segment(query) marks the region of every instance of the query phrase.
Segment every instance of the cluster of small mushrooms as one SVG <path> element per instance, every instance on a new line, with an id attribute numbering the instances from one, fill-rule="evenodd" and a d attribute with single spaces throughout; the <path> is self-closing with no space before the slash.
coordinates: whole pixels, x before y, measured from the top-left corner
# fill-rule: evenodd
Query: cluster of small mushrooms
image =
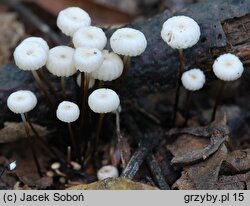
<path id="1" fill-rule="evenodd" d="M 27 71 L 31 71 L 37 83 L 41 90 L 48 99 L 49 105 L 59 120 L 68 124 L 72 148 L 76 148 L 76 144 L 71 124 L 81 116 L 83 120 L 89 108 L 94 112 L 100 114 L 100 119 L 96 134 L 100 136 L 100 129 L 102 125 L 102 121 L 105 114 L 117 110 L 120 105 L 120 100 L 118 95 L 114 90 L 104 87 L 106 81 L 112 81 L 117 79 L 121 80 L 125 78 L 128 72 L 131 58 L 142 54 L 145 50 L 147 46 L 147 40 L 142 32 L 132 28 L 125 28 L 117 29 L 110 38 L 110 45 L 113 51 L 109 51 L 105 49 L 108 40 L 102 29 L 91 25 L 91 19 L 85 11 L 76 7 L 71 7 L 63 10 L 59 13 L 57 20 L 57 25 L 64 34 L 71 37 L 74 47 L 68 46 L 57 46 L 50 49 L 46 41 L 39 37 L 30 37 L 22 41 L 16 48 L 14 52 L 14 59 L 17 66 L 22 70 Z M 185 60 L 183 50 L 193 46 L 197 43 L 200 37 L 200 27 L 192 18 L 184 16 L 174 16 L 166 21 L 163 25 L 161 33 L 161 37 L 171 48 L 179 50 L 180 63 L 179 80 L 187 90 L 194 91 L 201 89 L 205 83 L 205 76 L 202 70 L 196 68 L 185 71 Z M 27 113 L 33 109 L 37 103 L 37 98 L 33 92 L 25 90 L 20 90 L 11 94 L 7 100 L 7 104 L 10 110 L 16 114 L 20 114 L 24 123 L 28 137 L 31 139 L 28 129 L 33 128 L 31 122 L 29 121 Z M 230 81 L 238 79 L 241 75 L 243 71 L 243 66 L 239 58 L 232 54 L 224 54 L 216 59 L 213 66 L 213 71 L 218 78 L 224 81 Z M 77 74 L 77 83 L 81 89 L 81 103 L 80 107 L 75 103 L 67 101 L 64 79 Z M 61 82 L 64 99 L 56 108 L 46 87 L 48 88 L 54 98 L 58 100 L 58 95 L 41 68 L 45 66 L 50 73 L 61 78 Z M 108 164 L 97 173 L 98 179 L 103 179 L 109 177 L 118 177 L 118 169 Z M 36 153 L 31 141 L 29 140 L 38 172 L 42 175 Z M 94 87 L 97 79 L 100 87 L 89 94 L 89 89 Z M 176 99 L 177 105 L 179 95 L 177 91 Z M 82 120 L 82 124 L 87 123 Z"/>

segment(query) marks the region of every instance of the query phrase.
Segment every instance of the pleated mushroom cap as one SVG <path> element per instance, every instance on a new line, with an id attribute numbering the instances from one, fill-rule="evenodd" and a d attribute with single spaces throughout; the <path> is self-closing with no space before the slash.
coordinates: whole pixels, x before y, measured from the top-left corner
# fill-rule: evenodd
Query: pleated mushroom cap
<path id="1" fill-rule="evenodd" d="M 48 59 L 46 65 L 47 69 L 54 75 L 58 76 L 59 77 L 67 77 L 71 76 L 76 73 L 76 69 L 74 65 L 73 58 L 74 53 L 74 49 L 70 47 L 66 46 L 58 46 L 51 49 L 50 48 Z"/>
<path id="2" fill-rule="evenodd" d="M 114 52 L 110 52 L 106 50 L 103 51 L 104 60 L 100 68 L 96 70 L 91 74 L 93 78 L 104 81 L 111 81 L 116 79 L 120 77 L 123 71 L 123 62 L 121 58 L 116 54 Z"/>
<path id="3" fill-rule="evenodd" d="M 27 41 L 20 44 L 16 47 L 13 55 L 14 57 L 15 64 L 21 69 L 27 71 L 32 71 L 37 70 L 44 66 L 46 63 L 48 55 L 48 52 L 41 46 L 39 46 L 39 44 L 35 42 L 31 42 Z"/>
<path id="4" fill-rule="evenodd" d="M 103 55 L 101 51 L 95 48 L 86 48 L 78 47 L 80 48 L 76 48 L 74 55 L 74 62 L 76 69 L 82 72 L 90 73 L 98 69 L 102 65 L 104 58 L 103 60 Z"/>
<path id="5" fill-rule="evenodd" d="M 7 101 L 7 105 L 10 110 L 14 113 L 18 114 L 22 114 L 30 111 L 33 110 L 37 103 L 37 99 L 34 93 L 28 90 L 20 90 L 15 92 L 14 92 L 8 97 Z"/>
<path id="6" fill-rule="evenodd" d="M 39 45 L 38 46 L 42 47 L 47 54 L 49 51 L 49 47 L 47 43 L 43 38 L 39 37 L 35 37 L 31 36 L 33 37 L 29 37 L 23 40 L 22 43 L 29 42 L 35 43 Z"/>
<path id="7" fill-rule="evenodd" d="M 199 69 L 195 68 L 188 71 L 184 72 L 181 78 L 182 83 L 184 87 L 188 90 L 193 91 L 199 90 L 204 86 L 205 82 L 205 76 L 203 72 Z"/>
<path id="8" fill-rule="evenodd" d="M 91 93 L 88 99 L 88 104 L 91 110 L 96 113 L 107 113 L 111 112 L 115 110 L 119 107 L 120 103 L 120 100 L 118 95 L 117 94 L 117 93 L 110 89 L 103 88 L 95 90 Z"/>
<path id="9" fill-rule="evenodd" d="M 80 112 L 79 108 L 75 103 L 68 101 L 64 101 L 59 104 L 56 112 L 57 118 L 63 122 L 70 123 L 75 121 L 79 118 Z"/>
<path id="10" fill-rule="evenodd" d="M 110 43 L 112 50 L 116 53 L 120 55 L 131 56 L 137 56 L 142 54 L 145 50 L 147 46 L 147 41 L 144 34 L 140 31 L 135 29 L 129 28 L 123 28 L 116 30 L 113 34 L 110 39 Z"/>
<path id="11" fill-rule="evenodd" d="M 231 81 L 236 80 L 241 77 L 242 74 L 244 70 L 243 64 L 242 63 L 238 57 L 232 54 L 228 53 L 220 56 L 214 61 L 213 67 L 213 71 L 214 73 L 217 77 L 218 78 L 225 81 Z"/>
<path id="12" fill-rule="evenodd" d="M 81 28 L 74 33 L 73 38 L 72 40 L 75 47 L 83 47 L 96 48 L 100 50 L 102 50 L 105 46 L 107 42 L 107 39 L 105 34 L 102 29 L 99 28 L 94 26 L 87 26 L 89 27 L 85 27 Z"/>
<path id="13" fill-rule="evenodd" d="M 78 7 L 69 7 L 59 12 L 59 14 L 57 20 L 57 25 L 63 33 L 67 35 L 72 37 L 73 35 L 79 28 L 89 26 L 91 23 L 91 19 L 88 13 Z"/>
<path id="14" fill-rule="evenodd" d="M 161 36 L 164 41 L 171 47 L 174 49 L 185 49 L 194 46 L 198 41 L 200 37 L 201 31 L 200 33 L 200 28 L 196 21 L 195 22 L 192 18 L 185 16 L 175 16 L 168 19 L 168 20 L 164 22 L 161 32 Z"/>

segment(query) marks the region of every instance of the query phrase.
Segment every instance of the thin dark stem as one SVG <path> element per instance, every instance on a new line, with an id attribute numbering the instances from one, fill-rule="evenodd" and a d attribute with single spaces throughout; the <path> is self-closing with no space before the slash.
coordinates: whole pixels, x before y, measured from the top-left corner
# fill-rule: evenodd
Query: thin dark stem
<path id="1" fill-rule="evenodd" d="M 99 118 L 97 130 L 95 144 L 95 148 L 97 148 L 99 144 L 101 131 L 102 129 L 103 122 L 105 114 L 103 113 L 101 113 Z"/>
<path id="2" fill-rule="evenodd" d="M 74 136 L 73 130 L 71 124 L 72 123 L 68 123 L 68 127 L 70 138 L 71 143 L 73 151 L 77 154 L 77 157 L 80 161 L 80 157 L 77 147 Z"/>
<path id="3" fill-rule="evenodd" d="M 221 81 L 220 84 L 219 90 L 217 94 L 216 101 L 215 99 L 215 104 L 213 110 L 211 118 L 211 122 L 213 122 L 215 120 L 216 114 L 216 113 L 218 106 L 219 105 L 222 98 L 224 89 L 225 89 L 226 83 L 225 81 Z"/>
<path id="4" fill-rule="evenodd" d="M 61 77 L 61 83 L 62 93 L 65 100 L 67 97 L 65 85 L 65 78 L 63 77 Z"/>
<path id="5" fill-rule="evenodd" d="M 35 135 L 37 140 L 39 140 L 52 155 L 58 159 L 59 159 L 58 155 L 56 153 L 50 145 L 46 143 L 47 142 L 43 140 L 43 139 L 38 133 L 31 122 L 27 114 L 25 114 L 25 116 L 26 120 L 30 127 L 32 131 Z"/>
<path id="6" fill-rule="evenodd" d="M 38 74 L 41 78 L 42 79 L 44 80 L 50 91 L 52 93 L 56 100 L 58 102 L 60 98 L 59 97 L 57 94 L 56 89 L 55 91 L 54 87 L 51 82 L 45 74 L 42 69 L 39 69 L 37 72 Z"/>
<path id="7" fill-rule="evenodd" d="M 124 69 L 123 67 L 123 72 L 120 78 L 116 81 L 115 86 L 117 89 L 121 88 L 125 81 L 128 75 L 129 70 L 131 62 L 131 57 L 129 56 L 124 56 L 123 59 Z"/>
<path id="8" fill-rule="evenodd" d="M 67 166 L 70 167 L 71 159 L 71 148 L 69 145 L 67 148 Z"/>
<path id="9" fill-rule="evenodd" d="M 48 100 L 49 105 L 51 110 L 53 113 L 54 115 L 55 113 L 55 107 L 52 100 L 51 99 L 51 98 L 46 89 L 39 76 L 36 71 L 32 71 L 33 76 L 42 92 L 43 92 Z"/>
<path id="10" fill-rule="evenodd" d="M 183 51 L 183 49 L 179 49 L 178 52 L 179 50 L 179 58 L 180 64 L 178 74 L 178 79 L 176 88 L 176 92 L 174 105 L 173 112 L 173 117 L 172 124 L 175 125 L 177 113 L 179 101 L 179 97 L 181 82 L 181 77 L 184 71 L 185 65 L 185 59 Z"/>
<path id="11" fill-rule="evenodd" d="M 184 126 L 186 126 L 189 119 L 190 113 L 190 109 L 192 97 L 192 92 L 191 91 L 187 91 L 186 102 L 185 106 L 186 104 L 185 111 L 185 121 L 183 125 Z"/>
<path id="12" fill-rule="evenodd" d="M 38 160 L 37 155 L 35 151 L 35 149 L 33 143 L 32 138 L 29 132 L 29 129 L 28 124 L 26 118 L 24 114 L 21 114 L 21 116 L 24 126 L 28 140 L 32 153 L 33 157 L 37 170 L 38 173 L 41 178 L 42 176 L 42 174 L 40 165 Z"/>
<path id="13" fill-rule="evenodd" d="M 100 80 L 99 81 L 98 87 L 101 88 L 103 87 L 104 83 L 104 81 Z"/>

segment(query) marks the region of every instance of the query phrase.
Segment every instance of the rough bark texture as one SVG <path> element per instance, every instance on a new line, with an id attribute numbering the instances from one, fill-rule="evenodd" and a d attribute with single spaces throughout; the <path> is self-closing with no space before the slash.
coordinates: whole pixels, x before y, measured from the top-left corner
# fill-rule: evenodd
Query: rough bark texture
<path id="1" fill-rule="evenodd" d="M 239 56 L 243 60 L 246 69 L 250 66 L 250 7 L 249 0 L 209 0 L 198 4 L 195 4 L 181 11 L 174 14 L 167 11 L 148 20 L 140 20 L 130 25 L 132 27 L 141 30 L 145 35 L 148 41 L 148 46 L 146 51 L 139 57 L 133 58 L 131 67 L 128 78 L 121 92 L 121 96 L 125 98 L 133 99 L 156 92 L 164 92 L 176 85 L 178 62 L 178 55 L 177 51 L 170 48 L 160 37 L 160 33 L 163 22 L 170 17 L 174 15 L 186 15 L 195 19 L 201 27 L 202 34 L 199 43 L 192 48 L 185 50 L 185 53 L 187 62 L 186 69 L 194 67 L 198 67 L 205 71 L 208 79 L 213 79 L 214 77 L 211 71 L 211 66 L 215 58 L 222 53 L 231 52 Z M 6 99 L 10 92 L 17 89 L 32 89 L 37 88 L 33 79 L 29 72 L 24 72 L 19 70 L 12 65 L 7 65 L 0 69 L 0 109 L 1 107 L 0 123 L 11 119 L 10 114 L 6 106 Z M 75 84 L 71 84 L 68 89 L 71 92 L 76 91 Z M 38 111 L 47 111 L 46 106 L 39 106 Z M 109 37 L 113 31 L 108 29 L 107 34 Z M 58 80 L 54 87 L 58 87 Z M 43 96 L 40 93 L 40 98 Z"/>

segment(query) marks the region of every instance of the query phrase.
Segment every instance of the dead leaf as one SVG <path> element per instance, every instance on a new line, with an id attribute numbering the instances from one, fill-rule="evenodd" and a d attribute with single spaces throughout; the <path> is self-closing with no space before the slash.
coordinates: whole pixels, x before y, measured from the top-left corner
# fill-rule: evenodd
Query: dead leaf
<path id="1" fill-rule="evenodd" d="M 10 50 L 17 44 L 20 39 L 24 34 L 24 27 L 22 23 L 16 20 L 17 16 L 15 13 L 0 13 L 0 60 L 0 65 L 8 63 L 11 55 Z"/>
<path id="2" fill-rule="evenodd" d="M 219 173 L 222 162 L 226 159 L 227 155 L 227 149 L 225 145 L 226 144 L 222 144 L 217 152 L 210 157 L 205 161 L 191 166 L 185 167 L 183 172 L 181 178 L 177 180 L 175 184 L 172 187 L 176 189 L 195 189 L 202 190 L 213 189 L 217 189 L 216 184 L 218 180 Z"/>
<path id="3" fill-rule="evenodd" d="M 128 179 L 124 178 L 109 178 L 107 179 L 89 184 L 84 185 L 80 185 L 68 188 L 70 190 L 157 190 L 158 188 L 145 184 L 137 182 L 134 182 Z"/>
<path id="4" fill-rule="evenodd" d="M 27 138 L 27 136 L 22 122 L 18 123 L 14 122 L 5 122 L 4 124 L 4 128 L 0 130 L 0 143 L 9 143 L 14 142 L 18 140 L 23 138 Z M 33 125 L 35 129 L 41 137 L 45 137 L 48 133 L 46 127 L 41 126 L 37 124 L 33 124 Z M 33 133 L 30 128 L 30 134 L 34 136 L 34 133 Z"/>

